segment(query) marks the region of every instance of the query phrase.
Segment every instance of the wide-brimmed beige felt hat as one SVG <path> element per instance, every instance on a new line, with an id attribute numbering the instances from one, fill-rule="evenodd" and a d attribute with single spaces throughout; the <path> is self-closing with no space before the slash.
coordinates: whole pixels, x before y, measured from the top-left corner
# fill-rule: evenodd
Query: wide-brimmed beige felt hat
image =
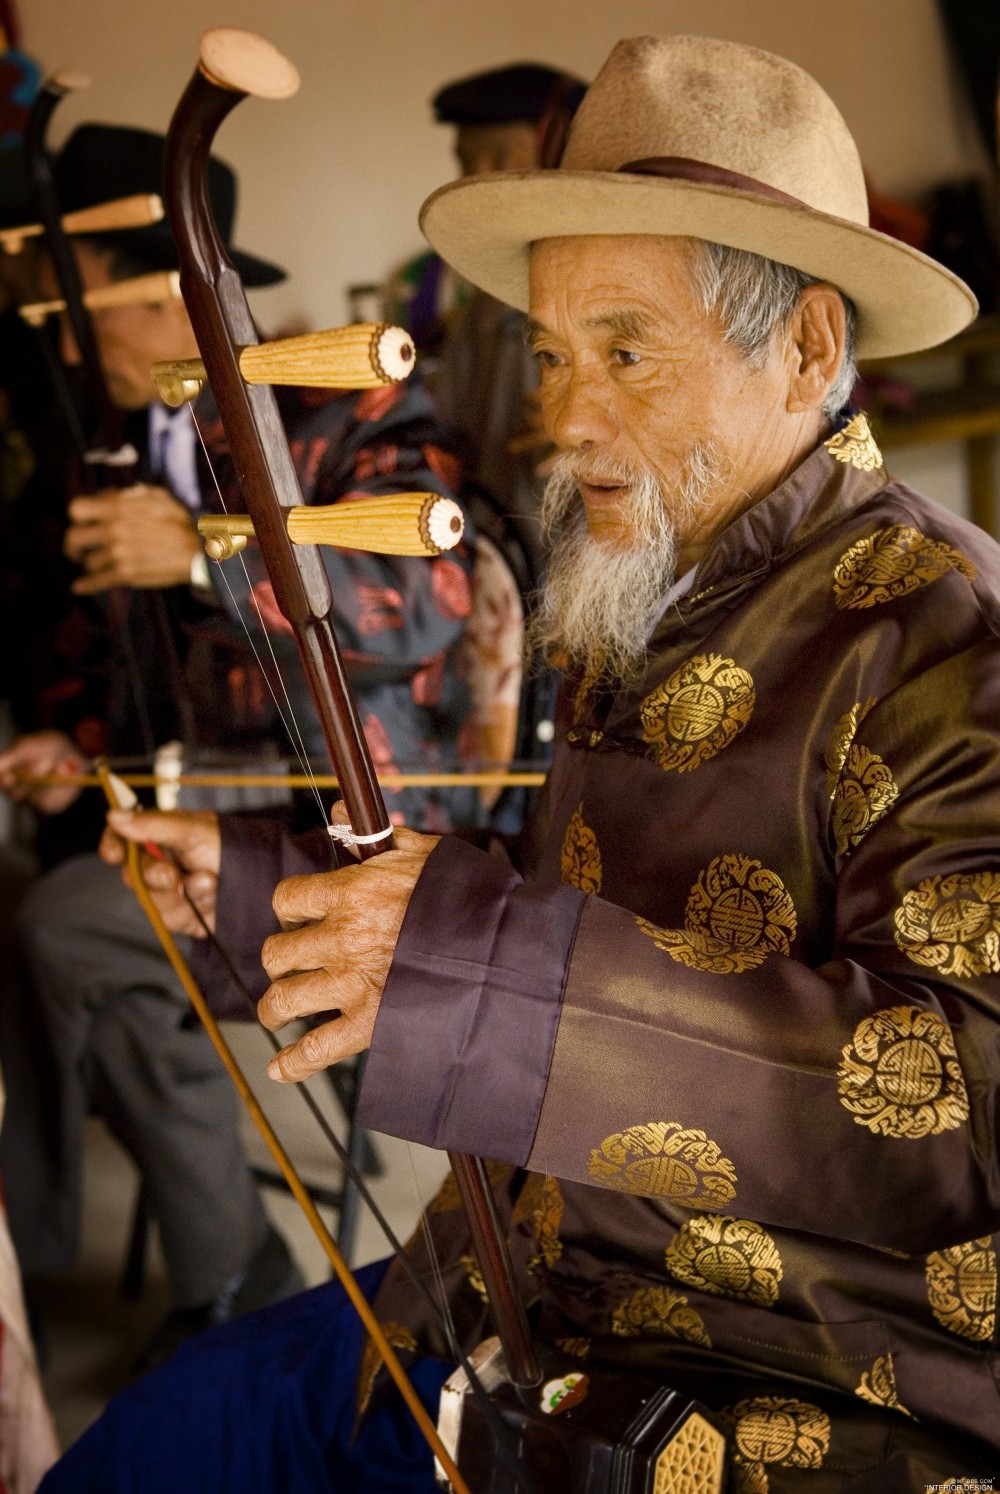
<path id="1" fill-rule="evenodd" d="M 963 281 L 927 256 L 869 227 L 864 177 L 855 144 L 839 111 L 818 84 L 795 64 L 755 48 L 708 37 L 638 38 L 619 42 L 590 88 L 573 121 L 559 169 L 491 174 L 456 181 L 434 192 L 421 209 L 421 226 L 430 243 L 462 276 L 504 302 L 528 309 L 528 246 L 542 238 L 583 235 L 686 235 L 749 250 L 834 284 L 854 301 L 859 311 L 858 352 L 863 357 L 898 355 L 940 343 L 966 326 L 978 310 L 975 298 Z"/>

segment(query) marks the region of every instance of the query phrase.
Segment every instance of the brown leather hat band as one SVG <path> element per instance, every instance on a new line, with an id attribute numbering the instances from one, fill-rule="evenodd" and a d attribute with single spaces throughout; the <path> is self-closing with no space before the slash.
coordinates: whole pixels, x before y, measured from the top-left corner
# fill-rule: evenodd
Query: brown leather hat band
<path id="1" fill-rule="evenodd" d="M 798 207 L 808 206 L 801 200 L 758 180 L 713 164 L 686 157 L 668 156 L 639 159 L 621 166 L 618 170 L 623 173 L 653 175 L 669 179 L 690 181 L 697 183 L 732 188 Z"/>

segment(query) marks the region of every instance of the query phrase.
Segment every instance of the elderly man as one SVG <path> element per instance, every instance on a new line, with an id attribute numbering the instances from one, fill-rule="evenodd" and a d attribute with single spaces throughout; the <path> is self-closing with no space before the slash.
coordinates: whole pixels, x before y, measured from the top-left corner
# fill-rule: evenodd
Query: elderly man
<path id="1" fill-rule="evenodd" d="M 272 1075 L 288 1082 L 369 1045 L 364 1121 L 407 1137 L 498 1159 L 496 1190 L 539 1337 L 597 1365 L 646 1370 L 699 1395 L 730 1429 L 736 1490 L 884 1492 L 978 1486 L 1000 1457 L 995 1341 L 1000 1179 L 996 1142 L 1000 968 L 999 552 L 991 540 L 889 478 L 864 419 L 845 413 L 854 351 L 901 351 L 947 337 L 974 311 L 966 288 L 929 260 L 867 229 L 861 167 L 845 125 L 825 94 L 796 67 L 753 49 L 694 37 L 620 43 L 581 106 L 559 170 L 454 183 L 424 208 L 427 236 L 467 277 L 520 305 L 528 296 L 546 426 L 562 457 L 546 498 L 558 544 L 535 636 L 567 669 L 538 853 L 524 872 L 459 840 L 400 835 L 396 851 L 345 870 L 284 880 L 273 899 L 285 931 L 267 939 L 261 1020 L 276 1031 L 294 1016 L 343 1012 L 281 1052 Z M 130 1453 L 177 1431 L 155 1421 L 182 1380 L 201 1374 L 217 1413 L 257 1396 L 253 1448 L 333 1489 L 431 1488 L 429 1471 L 356 1473 L 380 1426 L 396 1451 L 392 1401 L 378 1401 L 348 1454 L 341 1439 L 350 1417 L 329 1381 L 306 1434 L 288 1396 L 297 1364 L 311 1380 L 350 1359 L 347 1334 L 303 1300 L 297 1315 L 273 1316 L 255 1354 L 284 1368 L 272 1381 L 246 1364 L 249 1334 L 216 1335 L 115 1411 L 51 1480 L 50 1489 L 125 1487 Z M 462 1222 L 448 1188 L 429 1211 L 459 1331 L 472 1343 L 484 1330 Z M 118 834 L 172 842 L 210 897 L 220 846 L 214 822 L 116 817 Z M 223 831 L 218 906 L 219 933 L 252 942 L 245 827 Z M 394 1266 L 379 1286 L 375 1308 L 400 1341 L 448 1357 Z M 307 866 L 305 844 L 275 849 L 271 871 Z M 213 1437 L 214 1471 L 250 1465 Z M 209 1456 L 202 1441 L 174 1479 Z"/>

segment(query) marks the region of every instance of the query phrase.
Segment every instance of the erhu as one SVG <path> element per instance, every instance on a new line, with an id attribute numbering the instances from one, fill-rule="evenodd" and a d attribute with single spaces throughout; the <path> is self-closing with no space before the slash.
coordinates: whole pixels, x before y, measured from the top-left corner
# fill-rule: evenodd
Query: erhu
<path id="1" fill-rule="evenodd" d="M 294 632 L 349 818 L 349 829 L 333 829 L 365 858 L 392 847 L 392 831 L 334 637 L 329 582 L 316 543 L 339 543 L 314 529 L 295 533 L 307 518 L 270 384 L 282 380 L 256 333 L 237 272 L 229 261 L 211 216 L 206 183 L 207 160 L 217 129 L 245 96 L 285 99 L 298 89 L 297 71 L 271 44 L 247 32 L 222 27 L 204 34 L 197 68 L 174 114 L 167 140 L 164 196 L 181 263 L 181 287 L 202 356 L 198 363 L 157 369 L 159 386 L 173 400 L 188 397 L 209 379 L 238 471 L 248 514 L 207 525 L 211 553 L 221 558 L 255 536 L 281 611 Z M 439 1479 L 458 1487 L 447 1466 L 457 1464 L 463 1485 L 477 1494 L 504 1494 L 519 1489 L 599 1494 L 719 1494 L 725 1461 L 724 1438 L 706 1411 L 681 1393 L 636 1376 L 585 1371 L 556 1350 L 533 1343 L 481 1160 L 452 1154 L 452 1163 L 498 1335 L 480 1346 L 445 1385 L 440 1416 Z M 353 378 L 385 380 L 370 352 L 377 328 L 320 335 L 337 345 L 337 357 L 352 340 L 350 368 L 338 363 L 337 387 L 352 387 Z M 298 338 L 274 354 L 295 364 L 294 382 L 303 382 L 312 354 Z M 456 533 L 451 509 L 440 515 L 445 532 Z M 358 500 L 349 506 L 359 518 L 373 500 Z"/>

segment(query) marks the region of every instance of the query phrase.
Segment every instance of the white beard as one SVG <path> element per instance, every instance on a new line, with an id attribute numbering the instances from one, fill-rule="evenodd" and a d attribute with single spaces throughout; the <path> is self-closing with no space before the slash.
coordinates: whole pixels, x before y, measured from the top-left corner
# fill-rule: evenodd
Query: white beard
<path id="1" fill-rule="evenodd" d="M 730 465 L 713 443 L 696 443 L 688 455 L 679 481 L 667 487 L 653 471 L 623 463 L 599 463 L 601 479 L 629 484 L 628 522 L 632 537 L 628 547 L 600 542 L 590 536 L 576 480 L 580 469 L 593 476 L 595 464 L 574 453 L 561 455 L 545 488 L 541 514 L 542 527 L 551 544 L 546 585 L 526 628 L 528 650 L 548 661 L 580 670 L 591 680 L 628 680 L 641 662 L 665 595 L 675 579 L 678 526 L 684 527 L 705 505 Z"/>

